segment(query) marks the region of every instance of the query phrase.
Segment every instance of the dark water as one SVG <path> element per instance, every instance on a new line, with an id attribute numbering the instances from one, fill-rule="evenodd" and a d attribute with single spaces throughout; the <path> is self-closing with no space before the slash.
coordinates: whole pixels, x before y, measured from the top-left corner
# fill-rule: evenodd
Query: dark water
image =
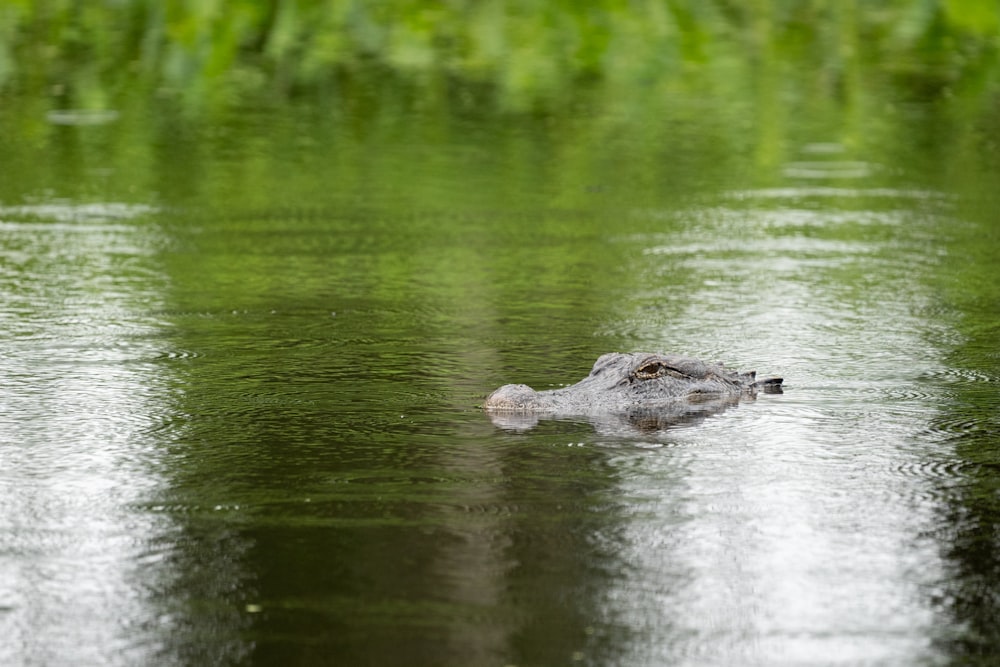
<path id="1" fill-rule="evenodd" d="M 991 664 L 1000 650 L 1000 576 L 999 269 L 995 156 L 983 146 L 958 147 L 945 110 L 916 104 L 894 118 L 843 126 L 839 115 L 801 116 L 777 139 L 764 120 L 740 121 L 748 107 L 691 99 L 640 119 L 584 108 L 551 117 L 367 108 L 337 116 L 309 108 L 249 110 L 213 122 L 123 113 L 94 124 L 54 124 L 35 108 L 5 112 L 4 121 L 35 129 L 3 139 L 7 175 L 0 191 L 0 638 L 0 662 L 7 664 L 684 665 Z M 543 420 L 527 432 L 498 427 L 477 407 L 489 390 L 510 381 L 547 389 L 579 380 L 600 353 L 614 350 L 669 350 L 786 377 L 784 395 L 764 395 L 702 420 L 666 428 L 611 428 L 597 420 Z"/>

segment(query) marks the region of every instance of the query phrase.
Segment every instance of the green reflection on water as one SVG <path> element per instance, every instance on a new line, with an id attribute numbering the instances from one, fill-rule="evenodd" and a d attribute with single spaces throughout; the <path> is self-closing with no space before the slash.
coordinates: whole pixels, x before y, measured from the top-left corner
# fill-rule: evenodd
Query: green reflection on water
<path id="1" fill-rule="evenodd" d="M 995 180 L 997 159 L 995 151 L 984 155 L 969 156 L 969 160 L 956 168 L 962 169 L 967 179 L 964 190 L 967 195 L 959 207 L 960 217 L 949 229 L 944 270 L 934 276 L 940 299 L 932 315 L 954 323 L 954 339 L 947 356 L 949 372 L 928 379 L 943 388 L 949 399 L 931 422 L 932 433 L 947 438 L 958 456 L 964 482 L 949 490 L 949 503 L 942 509 L 938 530 L 949 565 L 948 578 L 939 591 L 941 603 L 967 631 L 945 636 L 942 641 L 955 655 L 970 656 L 970 664 L 986 664 L 995 658 L 1000 635 L 994 620 L 1000 611 L 997 583 L 1000 579 L 1000 561 L 996 537 L 1000 519 L 1000 434 L 995 390 L 1000 379 L 1000 356 L 997 345 L 1000 334 L 1000 295 L 997 268 L 1000 263 L 1000 219 L 996 214 L 997 196 L 994 187 L 983 188 L 984 179 Z"/>

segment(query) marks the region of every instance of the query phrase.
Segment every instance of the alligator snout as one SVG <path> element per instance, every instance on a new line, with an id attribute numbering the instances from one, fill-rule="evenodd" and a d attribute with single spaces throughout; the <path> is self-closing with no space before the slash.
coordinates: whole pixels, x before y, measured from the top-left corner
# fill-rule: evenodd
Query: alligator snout
<path id="1" fill-rule="evenodd" d="M 484 403 L 484 409 L 489 410 L 512 411 L 524 411 L 532 409 L 536 405 L 539 392 L 524 384 L 508 384 L 500 387 L 490 394 Z"/>

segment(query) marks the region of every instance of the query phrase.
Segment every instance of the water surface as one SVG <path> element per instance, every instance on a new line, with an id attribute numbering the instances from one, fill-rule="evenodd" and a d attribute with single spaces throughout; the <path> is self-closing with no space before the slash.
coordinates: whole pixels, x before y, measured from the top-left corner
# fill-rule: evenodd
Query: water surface
<path id="1" fill-rule="evenodd" d="M 997 315 L 996 161 L 990 154 L 914 146 L 906 137 L 943 131 L 936 107 L 916 105 L 904 117 L 873 116 L 869 135 L 834 113 L 804 116 L 777 141 L 764 121 L 734 129 L 750 100 L 719 104 L 682 98 L 638 118 L 606 109 L 539 116 L 401 107 L 333 113 L 309 105 L 247 110 L 218 124 L 126 109 L 102 123 L 48 123 L 35 107 L 20 110 L 44 128 L 34 135 L 3 139 L 10 175 L 0 189 L 0 315 L 5 341 L 0 358 L 0 662 L 15 664 L 691 665 L 986 664 L 997 654 Z M 530 431 L 498 427 L 478 407 L 487 392 L 508 381 L 546 389 L 578 381 L 601 353 L 615 350 L 673 351 L 785 377 L 785 394 L 759 396 L 712 416 L 664 428 L 609 428 L 598 419 L 543 419 Z"/>

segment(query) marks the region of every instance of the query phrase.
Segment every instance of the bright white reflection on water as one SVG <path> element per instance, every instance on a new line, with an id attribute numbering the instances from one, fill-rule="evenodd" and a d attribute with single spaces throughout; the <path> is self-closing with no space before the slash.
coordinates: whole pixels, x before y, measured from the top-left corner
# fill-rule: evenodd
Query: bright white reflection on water
<path id="1" fill-rule="evenodd" d="M 147 605 L 157 582 L 157 557 L 149 548 L 160 529 L 155 518 L 130 510 L 130 505 L 161 483 L 149 437 L 163 411 L 165 380 L 150 361 L 159 354 L 158 323 L 149 315 L 159 304 L 162 279 L 157 279 L 149 259 L 156 246 L 155 229 L 125 222 L 146 212 L 145 208 L 103 203 L 81 207 L 54 205 L 0 208 L 0 254 L 2 261 L 0 321 L 7 335 L 0 361 L 2 423 L 0 450 L 0 664 L 147 664 L 157 647 L 148 633 L 156 627 L 137 627 L 138 620 L 154 618 Z"/>
<path id="2" fill-rule="evenodd" d="M 689 238 L 632 238 L 652 285 L 664 284 L 657 276 L 681 270 L 705 277 L 679 312 L 669 286 L 655 288 L 625 304 L 620 320 L 638 348 L 679 349 L 786 377 L 785 395 L 759 397 L 697 427 L 666 432 L 658 449 L 616 453 L 616 466 L 623 470 L 622 491 L 636 509 L 622 546 L 629 573 L 610 596 L 608 610 L 614 621 L 642 631 L 623 664 L 926 664 L 940 660 L 931 647 L 938 621 L 930 596 L 943 577 L 938 544 L 919 536 L 932 533 L 939 504 L 928 467 L 947 464 L 948 450 L 921 443 L 936 401 L 920 377 L 937 370 L 939 357 L 919 311 L 930 299 L 913 279 L 912 266 L 936 260 L 921 244 L 920 217 L 895 211 L 822 211 L 799 207 L 802 201 L 831 191 L 791 190 L 741 193 L 747 207 L 671 214 L 696 216 Z M 838 225 L 871 227 L 870 240 L 845 242 L 836 239 Z M 837 196 L 850 199 L 864 191 L 836 190 Z"/>
<path id="3" fill-rule="evenodd" d="M 914 538 L 930 525 L 932 508 L 905 488 L 884 460 L 903 444 L 903 432 L 890 439 L 869 437 L 888 424 L 872 424 L 870 433 L 859 432 L 860 443 L 836 442 L 845 418 L 808 419 L 808 404 L 777 406 L 782 397 L 766 408 L 786 412 L 779 417 L 714 420 L 675 436 L 672 448 L 643 455 L 644 472 L 627 477 L 623 490 L 642 512 L 627 533 L 625 560 L 632 570 L 614 607 L 623 610 L 620 621 L 642 630 L 647 642 L 635 642 L 631 664 L 841 664 L 868 661 L 926 658 L 935 619 L 923 595 L 939 575 L 934 545 Z"/>

